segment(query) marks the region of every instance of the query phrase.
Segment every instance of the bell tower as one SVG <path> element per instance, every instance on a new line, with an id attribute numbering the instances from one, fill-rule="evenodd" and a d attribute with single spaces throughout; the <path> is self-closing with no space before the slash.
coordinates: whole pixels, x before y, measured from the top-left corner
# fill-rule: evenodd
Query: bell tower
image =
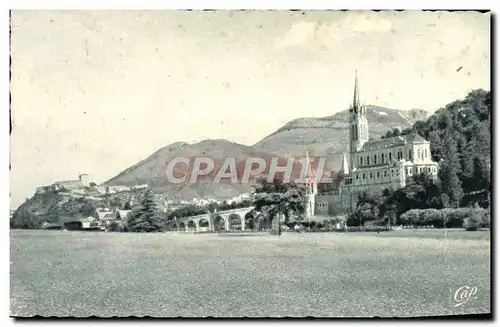
<path id="1" fill-rule="evenodd" d="M 366 115 L 366 107 L 361 104 L 360 99 L 360 95 L 358 81 L 357 72 L 356 70 L 355 75 L 354 94 L 353 101 L 350 107 L 349 112 L 349 124 L 350 128 L 349 135 L 349 170 L 352 171 L 352 169 L 356 167 L 355 154 L 368 140 L 368 123 Z"/>
<path id="2" fill-rule="evenodd" d="M 307 150 L 306 155 L 306 195 L 307 199 L 306 212 L 306 216 L 307 218 L 315 216 L 315 198 L 318 192 L 317 186 L 316 175 L 313 169 L 310 165 L 309 157 L 309 153 Z"/>

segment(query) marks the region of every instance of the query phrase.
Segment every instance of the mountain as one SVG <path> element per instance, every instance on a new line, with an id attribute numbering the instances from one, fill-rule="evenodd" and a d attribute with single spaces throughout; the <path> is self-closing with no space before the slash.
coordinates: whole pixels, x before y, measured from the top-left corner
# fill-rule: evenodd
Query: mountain
<path id="1" fill-rule="evenodd" d="M 278 157 L 278 166 L 286 166 L 286 158 L 292 157 L 296 159 L 304 157 L 307 149 L 311 156 L 327 156 L 327 166 L 324 172 L 326 175 L 332 169 L 338 169 L 340 165 L 341 153 L 346 150 L 348 134 L 348 109 L 329 117 L 317 118 L 300 118 L 290 122 L 262 140 L 253 146 L 246 146 L 226 140 L 206 140 L 193 144 L 181 142 L 173 143 L 158 150 L 150 156 L 103 183 L 103 185 L 129 185 L 146 184 L 170 198 L 175 198 L 189 200 L 193 198 L 209 197 L 218 199 L 229 198 L 251 191 L 256 178 L 251 178 L 249 183 L 233 183 L 227 178 L 218 183 L 212 181 L 227 158 L 234 158 L 239 181 L 243 175 L 247 158 L 263 158 L 266 163 L 266 168 L 260 176 L 266 176 L 269 171 L 270 163 L 273 157 Z M 378 138 L 394 128 L 402 129 L 412 126 L 415 121 L 426 118 L 426 111 L 415 109 L 405 111 L 374 106 L 369 105 L 366 110 L 369 122 L 370 134 L 373 138 Z M 211 175 L 198 177 L 194 184 L 189 181 L 195 157 L 207 157 L 212 159 L 216 165 Z M 166 176 L 168 163 L 179 156 L 189 159 L 190 165 L 177 164 L 174 169 L 174 176 L 178 178 L 187 175 L 187 181 L 177 184 L 170 182 Z M 292 177 L 296 178 L 300 176 L 301 166 L 298 160 L 294 161 Z M 314 165 L 316 169 L 317 161 Z"/>
<path id="2" fill-rule="evenodd" d="M 283 156 L 287 155 L 298 156 L 302 155 L 307 151 L 313 156 L 327 156 L 327 167 L 334 169 L 339 169 L 341 164 L 342 154 L 347 151 L 349 127 L 348 124 L 348 110 L 344 110 L 332 116 L 317 118 L 301 118 L 291 121 L 253 146 L 256 150 L 263 151 L 272 152 Z M 402 110 L 386 108 L 372 105 L 367 105 L 367 116 L 369 124 L 369 133 L 371 138 L 379 138 L 390 130 L 396 128 L 400 130 L 410 127 L 417 121 L 426 119 L 428 112 L 418 109 Z"/>
<path id="3" fill-rule="evenodd" d="M 229 178 L 222 178 L 219 184 L 212 182 L 227 158 L 234 159 L 238 182 L 242 180 L 247 158 L 263 158 L 266 163 L 266 168 L 260 176 L 266 176 L 269 171 L 270 163 L 273 157 L 278 157 L 278 166 L 286 166 L 286 159 L 265 151 L 259 151 L 252 147 L 239 144 L 226 140 L 205 140 L 195 144 L 181 143 L 174 143 L 160 149 L 147 158 L 128 168 L 115 177 L 102 184 L 106 186 L 117 185 L 128 185 L 147 184 L 155 190 L 164 194 L 170 198 L 189 200 L 196 198 L 207 197 L 217 199 L 231 198 L 243 193 L 250 192 L 255 180 L 251 178 L 249 183 L 232 183 Z M 205 157 L 214 160 L 214 168 L 211 174 L 204 176 L 199 176 L 194 183 L 190 182 L 194 159 L 198 157 Z M 174 177 L 179 178 L 186 176 L 186 181 L 178 184 L 169 181 L 167 177 L 167 166 L 170 161 L 179 157 L 189 159 L 189 165 L 177 164 L 174 168 Z M 294 165 L 294 176 L 300 176 L 300 165 L 297 161 Z M 202 169 L 207 167 L 202 165 Z M 226 168 L 225 172 L 230 171 Z M 251 168 L 255 169 L 256 165 Z"/>

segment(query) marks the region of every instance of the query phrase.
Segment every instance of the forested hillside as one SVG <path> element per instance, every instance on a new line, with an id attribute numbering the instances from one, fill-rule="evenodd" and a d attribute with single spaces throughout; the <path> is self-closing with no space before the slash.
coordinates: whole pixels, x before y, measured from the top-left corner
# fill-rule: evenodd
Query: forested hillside
<path id="1" fill-rule="evenodd" d="M 438 181 L 430 180 L 423 175 L 417 176 L 402 189 L 394 191 L 385 190 L 382 196 L 376 196 L 368 194 L 362 195 L 355 213 L 352 218 L 356 221 L 370 220 L 376 218 L 387 218 L 386 213 L 392 211 L 398 219 L 401 214 L 411 209 L 472 207 L 478 205 L 485 208 L 490 207 L 491 177 L 491 92 L 482 90 L 476 90 L 469 93 L 465 99 L 455 101 L 436 111 L 432 116 L 425 120 L 416 122 L 413 127 L 402 131 L 394 130 L 387 133 L 385 137 L 395 136 L 399 134 L 407 134 L 414 131 L 430 141 L 433 160 L 440 162 Z"/>
<path id="2" fill-rule="evenodd" d="M 431 142 L 431 153 L 435 161 L 443 160 L 440 169 L 440 179 L 451 203 L 458 201 L 466 200 L 472 194 L 484 191 L 489 191 L 489 184 L 491 165 L 491 92 L 482 90 L 476 90 L 469 93 L 465 99 L 455 101 L 438 110 L 425 121 L 419 121 L 414 124 L 413 130 Z M 409 133 L 412 129 L 402 130 L 402 134 Z"/>

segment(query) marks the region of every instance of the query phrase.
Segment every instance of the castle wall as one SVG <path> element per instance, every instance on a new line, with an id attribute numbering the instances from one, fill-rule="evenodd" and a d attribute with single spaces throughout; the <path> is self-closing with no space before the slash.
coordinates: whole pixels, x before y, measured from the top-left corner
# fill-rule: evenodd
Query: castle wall
<path id="1" fill-rule="evenodd" d="M 349 212 L 351 207 L 355 209 L 359 193 L 355 191 L 349 191 L 345 190 L 336 194 L 330 194 L 318 195 L 316 198 L 316 215 L 337 215 L 348 212 Z"/>
<path id="2" fill-rule="evenodd" d="M 88 174 L 80 174 L 79 176 L 79 180 L 84 187 L 88 187 L 89 185 L 89 178 Z"/>

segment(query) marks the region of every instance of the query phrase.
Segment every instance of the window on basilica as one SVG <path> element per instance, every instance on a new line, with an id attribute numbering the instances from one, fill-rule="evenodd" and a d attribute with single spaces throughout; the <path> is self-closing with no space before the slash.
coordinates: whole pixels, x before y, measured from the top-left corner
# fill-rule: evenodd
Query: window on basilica
<path id="1" fill-rule="evenodd" d="M 408 155 L 410 156 L 408 156 L 409 160 L 412 160 L 412 151 L 410 148 Z"/>
<path id="2" fill-rule="evenodd" d="M 381 156 L 381 162 L 383 165 L 384 161 L 384 153 L 382 153 Z"/>
<path id="3" fill-rule="evenodd" d="M 389 153 L 389 162 L 392 162 L 392 153 Z"/>
<path id="4" fill-rule="evenodd" d="M 370 163 L 369 156 L 366 157 L 367 165 L 371 164 Z"/>
<path id="5" fill-rule="evenodd" d="M 377 162 L 377 157 L 375 154 L 373 158 L 373 163 L 376 164 Z"/>

